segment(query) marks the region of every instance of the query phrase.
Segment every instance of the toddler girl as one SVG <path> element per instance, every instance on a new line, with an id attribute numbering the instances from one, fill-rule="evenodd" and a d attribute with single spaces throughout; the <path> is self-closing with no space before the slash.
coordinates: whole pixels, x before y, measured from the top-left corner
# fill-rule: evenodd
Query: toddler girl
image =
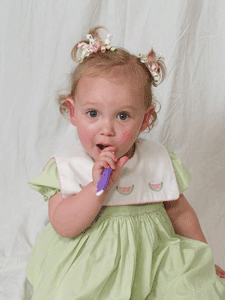
<path id="1" fill-rule="evenodd" d="M 124 50 L 111 46 L 111 34 L 103 42 L 99 35 L 100 26 L 88 32 L 87 39 L 77 44 L 72 51 L 72 58 L 79 63 L 72 75 L 71 94 L 59 96 L 60 111 L 65 117 L 68 112 L 71 123 L 77 128 L 79 140 L 76 144 L 54 155 L 45 166 L 42 173 L 28 182 L 30 186 L 44 195 L 45 201 L 49 201 L 49 223 L 38 237 L 31 252 L 26 270 L 28 279 L 34 288 L 33 300 L 165 300 L 188 300 L 195 299 L 214 300 L 225 299 L 225 284 L 217 275 L 222 276 L 225 272 L 213 263 L 212 252 L 207 243 L 202 232 L 195 213 L 183 194 L 190 184 L 190 175 L 185 167 L 175 154 L 157 142 L 142 138 L 137 139 L 141 132 L 152 128 L 157 118 L 152 93 L 152 86 L 156 86 L 164 79 L 165 69 L 162 57 L 156 54 L 152 48 L 147 55 L 134 56 Z M 105 167 L 113 170 L 107 188 L 100 196 L 96 196 L 97 184 Z M 77 50 L 82 53 L 79 57 Z"/>

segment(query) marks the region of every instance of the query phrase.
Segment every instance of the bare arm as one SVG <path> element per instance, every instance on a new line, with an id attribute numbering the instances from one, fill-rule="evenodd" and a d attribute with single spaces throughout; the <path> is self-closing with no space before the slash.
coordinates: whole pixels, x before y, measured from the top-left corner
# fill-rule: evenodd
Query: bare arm
<path id="1" fill-rule="evenodd" d="M 191 239 L 198 240 L 202 242 L 207 243 L 206 239 L 203 233 L 197 216 L 194 210 L 188 202 L 186 198 L 185 198 L 183 194 L 181 194 L 178 200 L 166 202 L 164 202 L 164 205 L 168 215 L 172 223 L 174 229 L 176 233 L 180 235 Z"/>
<path id="2" fill-rule="evenodd" d="M 85 229 L 89 226 L 96 216 L 100 210 L 108 194 L 106 191 L 100 196 L 96 196 L 96 187 L 92 181 L 76 195 L 71 196 L 63 200 L 60 195 L 56 194 L 50 198 L 49 203 L 49 219 L 52 226 L 58 234 L 64 237 L 68 238 L 73 237 L 78 235 Z"/>
<path id="3" fill-rule="evenodd" d="M 113 152 L 117 148 L 112 146 L 104 149 L 99 156 L 93 167 L 92 172 L 93 181 L 91 182 L 77 194 L 64 199 L 63 200 L 59 194 L 56 194 L 50 198 L 49 205 L 49 219 L 52 226 L 59 235 L 68 238 L 77 236 L 89 226 L 95 218 L 109 194 L 110 191 L 118 179 L 120 171 L 128 160 L 128 156 L 123 156 L 118 161 Z M 102 172 L 102 168 L 107 168 L 109 165 L 113 170 L 107 187 L 103 194 L 96 196 L 97 184 Z"/>

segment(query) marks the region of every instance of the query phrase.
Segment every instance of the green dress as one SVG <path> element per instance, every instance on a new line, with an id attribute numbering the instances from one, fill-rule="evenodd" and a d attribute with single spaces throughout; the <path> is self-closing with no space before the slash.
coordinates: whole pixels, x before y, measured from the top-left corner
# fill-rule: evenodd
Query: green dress
<path id="1" fill-rule="evenodd" d="M 162 202 L 161 203 L 103 207 L 92 224 L 80 234 L 74 238 L 65 238 L 56 233 L 49 222 L 37 239 L 32 249 L 26 269 L 27 277 L 34 288 L 34 294 L 32 300 L 146 300 L 220 300 L 225 299 L 225 283 L 216 274 L 211 250 L 209 246 L 202 242 L 186 238 L 176 234 Z M 52 158 L 41 174 L 28 182 L 33 189 L 41 193 L 47 202 L 57 191 L 60 195 L 60 186 L 55 162 Z M 191 176 L 181 161 L 172 151 L 168 150 L 172 161 L 178 184 L 180 195 L 187 189 L 191 181 Z"/>

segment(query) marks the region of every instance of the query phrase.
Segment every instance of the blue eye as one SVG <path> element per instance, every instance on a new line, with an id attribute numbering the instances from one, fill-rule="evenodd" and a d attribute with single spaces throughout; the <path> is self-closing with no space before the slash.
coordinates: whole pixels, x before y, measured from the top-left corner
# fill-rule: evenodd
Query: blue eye
<path id="1" fill-rule="evenodd" d="M 127 118 L 128 116 L 129 118 L 129 114 L 126 113 L 126 112 L 122 112 L 118 115 L 122 116 L 121 120 L 126 120 Z"/>
<path id="2" fill-rule="evenodd" d="M 123 117 L 119 117 L 121 118 L 119 119 L 124 121 L 127 120 L 128 117 L 130 117 L 128 113 L 124 112 L 120 112 L 122 113 L 118 113 L 120 114 L 118 115 Z M 97 111 L 93 109 L 91 111 L 90 109 L 87 113 L 91 118 L 95 118 L 97 115 Z"/>
<path id="3" fill-rule="evenodd" d="M 95 110 L 89 110 L 87 113 L 87 114 L 90 113 L 90 117 L 96 117 L 97 111 Z"/>

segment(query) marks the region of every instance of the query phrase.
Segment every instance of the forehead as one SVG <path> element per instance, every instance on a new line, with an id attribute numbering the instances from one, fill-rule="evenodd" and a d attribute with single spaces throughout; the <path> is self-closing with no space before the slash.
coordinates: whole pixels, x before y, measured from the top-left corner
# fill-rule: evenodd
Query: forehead
<path id="1" fill-rule="evenodd" d="M 83 102 L 92 101 L 94 102 L 107 100 L 112 101 L 116 104 L 116 103 L 121 104 L 121 100 L 125 104 L 140 105 L 144 102 L 143 97 L 141 92 L 140 94 L 140 88 L 137 80 L 126 80 L 115 78 L 110 79 L 103 77 L 97 77 L 83 76 L 80 80 L 77 89 L 77 99 Z"/>
<path id="2" fill-rule="evenodd" d="M 122 82 L 125 83 L 127 82 L 138 81 L 140 78 L 142 82 L 146 80 L 145 75 L 140 67 L 136 66 L 131 63 L 127 64 L 110 66 L 104 65 L 103 66 L 99 64 L 95 67 L 85 68 L 82 76 L 93 78 L 94 77 L 101 77 L 118 84 Z"/>
<path id="3" fill-rule="evenodd" d="M 120 86 L 126 87 L 127 89 L 132 90 L 133 93 L 144 93 L 147 78 L 143 71 L 140 67 L 135 66 L 132 64 L 125 64 L 123 65 L 117 65 L 112 67 L 108 66 L 97 65 L 96 67 L 84 68 L 79 81 L 78 86 L 79 86 L 81 82 L 83 83 L 85 79 L 103 78 L 113 83 L 119 87 Z"/>

